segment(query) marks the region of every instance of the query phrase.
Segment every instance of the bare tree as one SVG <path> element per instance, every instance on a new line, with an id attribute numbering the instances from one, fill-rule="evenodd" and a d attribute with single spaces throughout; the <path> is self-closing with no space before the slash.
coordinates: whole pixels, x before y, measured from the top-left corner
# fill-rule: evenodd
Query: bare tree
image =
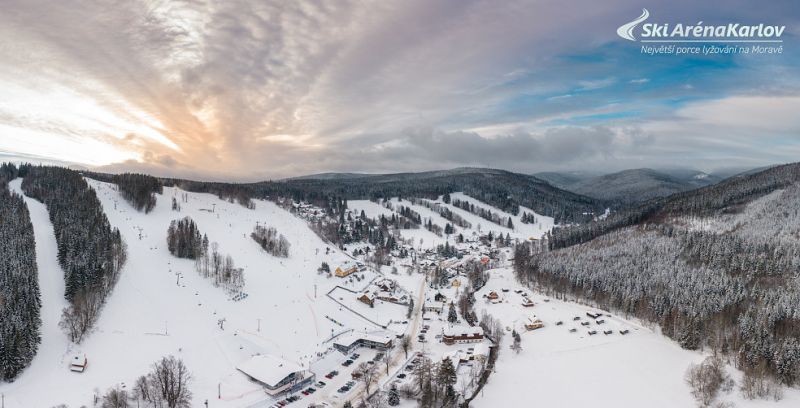
<path id="1" fill-rule="evenodd" d="M 358 379 L 365 384 L 366 389 L 366 393 L 369 394 L 371 385 L 377 380 L 377 370 L 375 365 L 362 362 L 353 372 L 359 377 Z"/>
<path id="2" fill-rule="evenodd" d="M 405 335 L 402 339 L 400 344 L 405 354 L 405 357 L 407 360 L 408 356 L 408 351 L 411 346 L 411 339 L 409 335 Z"/>
<path id="3" fill-rule="evenodd" d="M 129 408 L 128 399 L 128 395 L 127 391 L 122 389 L 118 386 L 108 390 L 106 394 L 103 396 L 101 408 Z"/>
<path id="4" fill-rule="evenodd" d="M 725 383 L 730 380 L 724 369 L 724 364 L 720 358 L 711 356 L 705 359 L 702 363 L 690 366 L 686 374 L 686 382 L 691 388 L 691 393 L 701 407 L 709 407 L 714 400 Z"/>
<path id="5" fill-rule="evenodd" d="M 385 366 L 386 371 L 386 375 L 390 374 L 389 373 L 389 370 L 392 360 L 391 354 L 387 352 L 382 355 L 382 356 L 380 360 Z"/>
<path id="6" fill-rule="evenodd" d="M 187 385 L 191 379 L 191 375 L 182 361 L 172 356 L 168 356 L 153 365 L 152 371 L 148 376 L 147 380 L 158 394 L 163 400 L 168 408 L 189 408 L 191 405 L 191 393 Z"/>

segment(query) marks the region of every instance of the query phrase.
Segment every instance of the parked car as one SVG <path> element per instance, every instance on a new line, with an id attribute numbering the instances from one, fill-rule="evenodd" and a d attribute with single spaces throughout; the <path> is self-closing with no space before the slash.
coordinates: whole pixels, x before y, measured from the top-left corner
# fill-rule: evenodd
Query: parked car
<path id="1" fill-rule="evenodd" d="M 397 378 L 403 379 L 406 378 L 406 374 L 402 373 L 401 373 L 397 375 Z"/>

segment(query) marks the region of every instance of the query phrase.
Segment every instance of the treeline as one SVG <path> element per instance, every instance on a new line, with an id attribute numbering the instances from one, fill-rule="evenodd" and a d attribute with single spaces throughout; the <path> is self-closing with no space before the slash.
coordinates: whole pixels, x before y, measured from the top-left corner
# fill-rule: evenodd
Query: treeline
<path id="1" fill-rule="evenodd" d="M 167 245 L 171 254 L 180 258 L 194 259 L 197 272 L 202 276 L 213 281 L 214 286 L 222 288 L 232 294 L 241 292 L 244 286 L 244 276 L 242 268 L 236 268 L 231 255 L 224 255 L 219 252 L 217 242 L 210 243 L 206 235 L 200 233 L 199 228 L 189 216 L 179 220 L 173 220 L 167 230 Z"/>
<path id="2" fill-rule="evenodd" d="M 465 200 L 452 199 L 452 204 L 456 207 L 471 213 L 496 224 L 512 229 L 514 228 L 512 218 L 510 217 L 502 217 L 497 213 L 479 206 L 477 206 L 470 202 Z"/>
<path id="3" fill-rule="evenodd" d="M 9 191 L 7 183 L 17 177 L 17 168 L 12 164 L 3 163 L 0 167 L 0 317 L 0 381 L 12 381 L 32 361 L 39 347 L 41 322 L 40 313 L 41 303 L 37 269 L 34 232 L 27 206 L 22 197 Z"/>
<path id="4" fill-rule="evenodd" d="M 161 180 L 165 186 L 171 186 L 178 187 L 185 191 L 203 193 L 208 193 L 216 195 L 219 199 L 227 201 L 231 203 L 237 203 L 248 209 L 255 209 L 255 204 L 252 198 L 262 197 L 267 198 L 268 195 L 256 187 L 256 184 L 223 183 L 217 182 L 205 182 L 166 178 Z"/>
<path id="5" fill-rule="evenodd" d="M 26 166 L 22 189 L 29 196 L 42 202 L 47 206 L 50 219 L 53 225 L 56 238 L 59 263 L 65 274 L 65 297 L 71 305 L 63 311 L 61 325 L 72 341 L 79 343 L 95 322 L 104 303 L 117 281 L 122 267 L 126 259 L 126 249 L 118 229 L 112 228 L 94 191 L 77 172 L 64 168 L 45 166 Z"/>
<path id="6" fill-rule="evenodd" d="M 111 180 L 118 188 L 122 196 L 134 206 L 138 211 L 143 211 L 148 214 L 156 205 L 156 193 L 163 194 L 163 187 L 159 179 L 148 175 L 140 174 L 126 173 L 124 174 L 114 175 Z"/>
<path id="7" fill-rule="evenodd" d="M 470 228 L 472 227 L 471 223 L 467 221 L 457 214 L 452 211 L 447 207 L 431 201 L 429 200 L 412 197 L 407 200 L 416 205 L 420 205 L 429 209 L 437 213 L 442 217 L 457 226 L 463 228 Z M 446 198 L 446 203 L 450 202 L 449 198 Z M 443 197 L 449 197 L 448 193 Z"/>
<path id="8" fill-rule="evenodd" d="M 443 195 L 459 191 L 508 213 L 517 215 L 521 205 L 541 214 L 553 217 L 556 223 L 589 221 L 593 214 L 603 209 L 605 204 L 595 199 L 559 189 L 535 177 L 501 170 L 487 169 L 456 169 L 448 171 L 442 171 L 364 176 L 355 178 L 325 179 L 306 178 L 241 184 L 202 182 L 173 179 L 163 179 L 165 185 L 176 185 L 188 191 L 212 193 L 231 201 L 236 200 L 245 205 L 253 198 L 262 198 L 266 199 L 289 198 L 297 202 L 309 202 L 322 207 L 324 202 L 337 199 L 368 199 L 374 201 L 396 197 L 416 197 L 434 200 Z"/>
<path id="9" fill-rule="evenodd" d="M 277 257 L 287 258 L 289 255 L 290 244 L 286 238 L 273 227 L 257 225 L 251 234 L 251 238 L 257 242 L 261 247 L 263 249 L 270 254 Z"/>
<path id="10" fill-rule="evenodd" d="M 418 226 L 422 223 L 422 218 L 420 214 L 409 207 L 408 206 L 398 205 L 397 212 L 402 216 L 410 220 L 414 224 Z M 392 209 L 392 202 L 388 202 L 385 204 L 386 208 Z"/>
<path id="11" fill-rule="evenodd" d="M 324 179 L 307 178 L 251 183 L 231 183 L 205 182 L 166 178 L 161 180 L 165 186 L 177 186 L 187 191 L 217 194 L 219 198 L 238 202 L 245 207 L 254 208 L 253 198 L 261 198 L 275 201 L 279 198 L 290 198 L 297 202 L 308 202 L 323 207 L 325 202 L 349 199 L 368 199 L 376 202 L 382 199 L 413 197 L 435 200 L 441 196 L 459 191 L 510 214 L 518 215 L 520 205 L 529 208 L 537 213 L 554 218 L 557 224 L 589 221 L 594 215 L 605 208 L 604 202 L 560 189 L 532 176 L 493 169 L 466 169 L 444 171 L 363 176 L 354 178 Z M 88 173 L 91 177 L 110 181 L 111 176 L 106 174 Z M 457 225 L 457 221 L 449 220 Z"/>
<path id="12" fill-rule="evenodd" d="M 646 221 L 654 217 L 663 207 L 663 203 L 662 199 L 656 199 L 641 204 L 637 207 L 625 209 L 613 212 L 604 218 L 581 224 L 575 224 L 555 227 L 545 235 L 549 248 L 552 250 L 563 248 L 587 242 L 595 238 L 622 228 Z"/>

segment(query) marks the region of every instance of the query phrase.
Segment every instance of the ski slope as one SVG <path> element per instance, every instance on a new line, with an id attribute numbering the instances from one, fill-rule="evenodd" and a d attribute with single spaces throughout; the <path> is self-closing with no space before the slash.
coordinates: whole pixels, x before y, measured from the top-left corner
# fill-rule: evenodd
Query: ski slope
<path id="1" fill-rule="evenodd" d="M 554 219 L 540 214 L 522 206 L 517 216 L 497 209 L 486 203 L 479 201 L 462 193 L 458 192 L 451 194 L 451 198 L 469 202 L 477 206 L 491 211 L 498 214 L 501 218 L 512 217 L 513 228 L 497 224 L 450 204 L 444 203 L 441 196 L 437 199 L 430 201 L 448 209 L 460 216 L 471 224 L 471 228 L 464 228 L 454 225 L 455 233 L 449 237 L 451 244 L 457 234 L 463 234 L 464 238 L 477 237 L 491 232 L 496 236 L 509 234 L 513 239 L 526 240 L 533 238 L 539 239 L 554 226 Z M 416 229 L 404 229 L 398 231 L 404 239 L 412 241 L 412 246 L 416 248 L 432 248 L 445 243 L 449 239 L 445 234 L 441 237 L 421 227 Z M 443 228 L 447 223 L 453 224 L 433 210 L 421 205 L 413 204 L 407 200 L 400 200 L 396 197 L 389 200 L 394 209 L 398 210 L 400 206 L 405 206 L 420 214 L 424 222 L 429 220 Z M 349 200 L 348 207 L 357 215 L 363 211 L 368 218 L 377 218 L 382 215 L 389 217 L 395 212 L 378 203 L 367 200 Z M 521 222 L 521 215 L 526 212 L 535 216 L 537 222 L 533 224 L 525 224 Z"/>
<path id="2" fill-rule="evenodd" d="M 165 188 L 154 210 L 148 214 L 138 212 L 122 199 L 112 184 L 87 180 L 96 191 L 112 226 L 119 228 L 127 245 L 128 259 L 93 331 L 76 350 L 69 351 L 69 343 L 57 326 L 61 310 L 66 304 L 63 298 L 63 274 L 55 260 L 56 244 L 45 206 L 27 197 L 35 232 L 43 302 L 43 341 L 33 365 L 13 384 L 0 384 L 7 408 L 48 407 L 62 403 L 79 406 L 92 403 L 96 389 L 103 392 L 111 386 L 132 384 L 135 378 L 148 372 L 151 364 L 167 354 L 182 358 L 194 376 L 191 384 L 195 405 L 208 400 L 221 407 L 240 407 L 264 399 L 259 387 L 236 371 L 235 366 L 254 354 L 270 353 L 310 367 L 328 347 L 323 341 L 335 333 L 351 328 L 360 330 L 374 329 L 375 325 L 342 308 L 324 294 L 338 285 L 357 291 L 369 281 L 368 276 L 360 282 L 317 274 L 317 269 L 324 260 L 333 267 L 349 259 L 334 248 L 326 255 L 326 244 L 309 229 L 305 222 L 270 202 L 257 201 L 255 211 L 221 200 L 210 194 L 187 193 L 175 188 Z M 166 232 L 170 221 L 190 215 L 212 242 L 218 242 L 220 253 L 232 255 L 237 267 L 244 267 L 246 299 L 239 301 L 230 300 L 227 293 L 196 273 L 193 261 L 174 258 L 166 249 Z M 249 236 L 256 222 L 273 226 L 291 242 L 290 256 L 286 259 L 276 258 L 263 251 Z M 89 362 L 87 370 L 80 375 L 67 370 L 71 352 L 86 353 Z M 179 212 L 171 210 L 171 197 L 181 198 L 183 193 L 188 198 Z M 19 192 L 20 179 L 11 185 Z M 217 399 L 219 388 L 223 399 Z"/>
<path id="3" fill-rule="evenodd" d="M 0 383 L 0 390 L 4 393 L 6 407 L 26 407 L 45 406 L 37 404 L 36 393 L 43 379 L 51 379 L 53 366 L 66 367 L 70 357 L 67 337 L 58 326 L 62 310 L 68 304 L 64 297 L 65 284 L 63 272 L 57 261 L 57 247 L 53 228 L 45 205 L 23 194 L 21 188 L 22 179 L 18 178 L 9 183 L 9 187 L 12 191 L 22 195 L 28 207 L 33 226 L 36 243 L 36 256 L 41 302 L 41 309 L 40 313 L 42 321 L 41 332 L 42 341 L 38 351 L 31 364 L 13 383 L 8 384 Z M 63 385 L 69 387 L 79 386 L 75 377 L 63 379 Z"/>

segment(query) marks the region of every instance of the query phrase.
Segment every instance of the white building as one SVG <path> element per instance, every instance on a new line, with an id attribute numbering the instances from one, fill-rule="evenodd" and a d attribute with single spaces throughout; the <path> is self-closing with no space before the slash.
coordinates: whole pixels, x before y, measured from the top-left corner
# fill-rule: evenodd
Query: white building
<path id="1" fill-rule="evenodd" d="M 312 382 L 316 376 L 313 373 L 305 371 L 302 367 L 297 364 L 272 355 L 257 355 L 239 364 L 236 368 L 253 380 L 263 385 L 267 394 L 274 396 L 293 389 L 299 389 Z"/>
<path id="2" fill-rule="evenodd" d="M 393 336 L 387 332 L 380 331 L 376 332 L 365 333 L 361 332 L 351 332 L 338 337 L 334 342 L 332 346 L 343 353 L 347 354 L 357 348 L 362 347 L 380 350 L 386 350 L 392 347 L 393 343 Z"/>

